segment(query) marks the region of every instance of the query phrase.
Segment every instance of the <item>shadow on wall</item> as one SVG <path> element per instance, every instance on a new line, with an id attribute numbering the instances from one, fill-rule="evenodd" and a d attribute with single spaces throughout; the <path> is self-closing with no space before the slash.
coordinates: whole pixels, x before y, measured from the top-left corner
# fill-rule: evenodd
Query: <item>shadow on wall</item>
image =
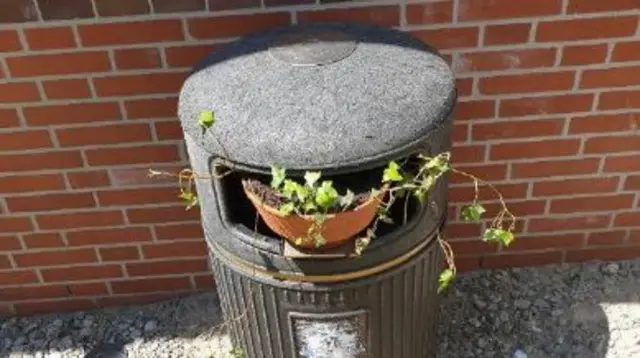
<path id="1" fill-rule="evenodd" d="M 528 358 L 549 357 L 571 357 L 592 358 L 640 356 L 640 346 L 636 340 L 640 335 L 640 325 L 632 323 L 640 321 L 640 260 L 615 263 L 597 263 L 504 270 L 482 271 L 464 275 L 443 298 L 439 329 L 440 346 L 437 358 L 484 357 L 512 357 L 516 350 L 524 352 Z M 15 354 L 34 355 L 38 353 L 57 352 L 82 354 L 100 343 L 109 342 L 125 349 L 130 356 L 227 357 L 230 345 L 218 330 L 221 315 L 215 293 L 211 292 L 152 305 L 47 316 L 0 319 L 0 356 Z"/>

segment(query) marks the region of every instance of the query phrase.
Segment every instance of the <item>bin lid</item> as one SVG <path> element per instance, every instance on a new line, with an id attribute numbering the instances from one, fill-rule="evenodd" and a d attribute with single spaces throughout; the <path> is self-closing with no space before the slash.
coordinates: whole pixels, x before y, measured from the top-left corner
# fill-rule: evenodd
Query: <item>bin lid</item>
<path id="1" fill-rule="evenodd" d="M 215 51 L 194 68 L 193 72 L 185 82 L 180 95 L 179 114 L 184 132 L 212 154 L 252 171 L 267 172 L 272 164 L 293 171 L 316 170 L 339 173 L 380 165 L 416 150 L 435 129 L 443 126 L 455 102 L 455 86 L 454 77 L 447 63 L 434 49 L 401 31 L 369 25 L 335 23 L 294 25 L 243 38 Z M 214 111 L 216 118 L 215 124 L 205 132 L 197 122 L 202 111 Z"/>

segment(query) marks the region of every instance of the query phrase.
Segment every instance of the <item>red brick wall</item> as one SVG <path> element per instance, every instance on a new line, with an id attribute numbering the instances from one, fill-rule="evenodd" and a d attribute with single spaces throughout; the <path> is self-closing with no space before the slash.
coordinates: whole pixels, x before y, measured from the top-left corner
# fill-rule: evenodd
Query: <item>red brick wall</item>
<path id="1" fill-rule="evenodd" d="M 177 169 L 187 164 L 175 111 L 176 96 L 189 66 L 216 47 L 239 36 L 275 25 L 316 20 L 358 20 L 402 28 L 439 48 L 452 59 L 462 97 L 456 117 L 454 158 L 460 167 L 487 178 L 500 187 L 519 217 L 520 240 L 507 251 L 479 243 L 480 226 L 453 221 L 448 228 L 461 268 L 533 265 L 599 258 L 616 259 L 640 256 L 640 131 L 640 32 L 637 0 L 466 0 L 417 2 L 396 1 L 255 0 L 38 0 L 13 0 L 0 4 L 0 289 L 0 313 L 22 314 L 52 310 L 87 308 L 147 300 L 212 286 L 196 211 L 187 212 L 177 203 L 173 184 L 146 178 L 147 167 Z M 468 185 L 455 185 L 451 190 L 452 214 L 456 214 L 471 192 Z"/>

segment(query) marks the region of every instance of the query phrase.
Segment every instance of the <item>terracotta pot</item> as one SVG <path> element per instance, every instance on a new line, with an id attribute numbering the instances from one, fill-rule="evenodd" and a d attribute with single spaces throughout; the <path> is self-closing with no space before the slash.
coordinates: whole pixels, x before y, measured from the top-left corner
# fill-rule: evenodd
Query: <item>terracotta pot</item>
<path id="1" fill-rule="evenodd" d="M 323 224 L 321 232 L 327 243 L 317 248 L 314 240 L 305 240 L 301 243 L 296 244 L 296 239 L 307 236 L 309 228 L 314 222 L 313 215 L 298 215 L 294 213 L 289 215 L 284 215 L 277 210 L 263 203 L 261 199 L 249 190 L 243 182 L 244 193 L 252 203 L 268 227 L 297 247 L 318 250 L 326 249 L 342 245 L 366 228 L 375 218 L 377 208 L 386 193 L 382 192 L 378 197 L 370 199 L 353 210 L 329 215 Z"/>

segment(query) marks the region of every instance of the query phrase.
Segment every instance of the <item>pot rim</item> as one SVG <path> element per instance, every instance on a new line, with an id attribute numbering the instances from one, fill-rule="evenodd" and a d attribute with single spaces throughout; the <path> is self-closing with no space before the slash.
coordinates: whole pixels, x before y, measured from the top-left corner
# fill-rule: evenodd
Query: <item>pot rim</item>
<path id="1" fill-rule="evenodd" d="M 278 210 L 264 203 L 259 197 L 249 190 L 247 190 L 246 182 L 243 178 L 242 182 L 244 194 L 248 196 L 251 201 L 258 205 L 264 210 L 270 213 L 278 216 L 284 218 L 291 216 L 296 216 L 309 221 L 314 221 L 314 215 L 299 215 L 294 213 L 290 215 L 284 215 Z M 381 197 L 385 192 L 389 186 L 388 184 L 384 184 L 380 190 L 380 194 L 376 197 L 371 197 L 366 201 L 355 208 L 351 210 L 327 215 L 327 218 L 330 219 L 343 214 L 351 212 L 355 212 L 359 210 L 372 204 L 373 201 L 378 201 L 378 205 L 382 201 Z"/>

